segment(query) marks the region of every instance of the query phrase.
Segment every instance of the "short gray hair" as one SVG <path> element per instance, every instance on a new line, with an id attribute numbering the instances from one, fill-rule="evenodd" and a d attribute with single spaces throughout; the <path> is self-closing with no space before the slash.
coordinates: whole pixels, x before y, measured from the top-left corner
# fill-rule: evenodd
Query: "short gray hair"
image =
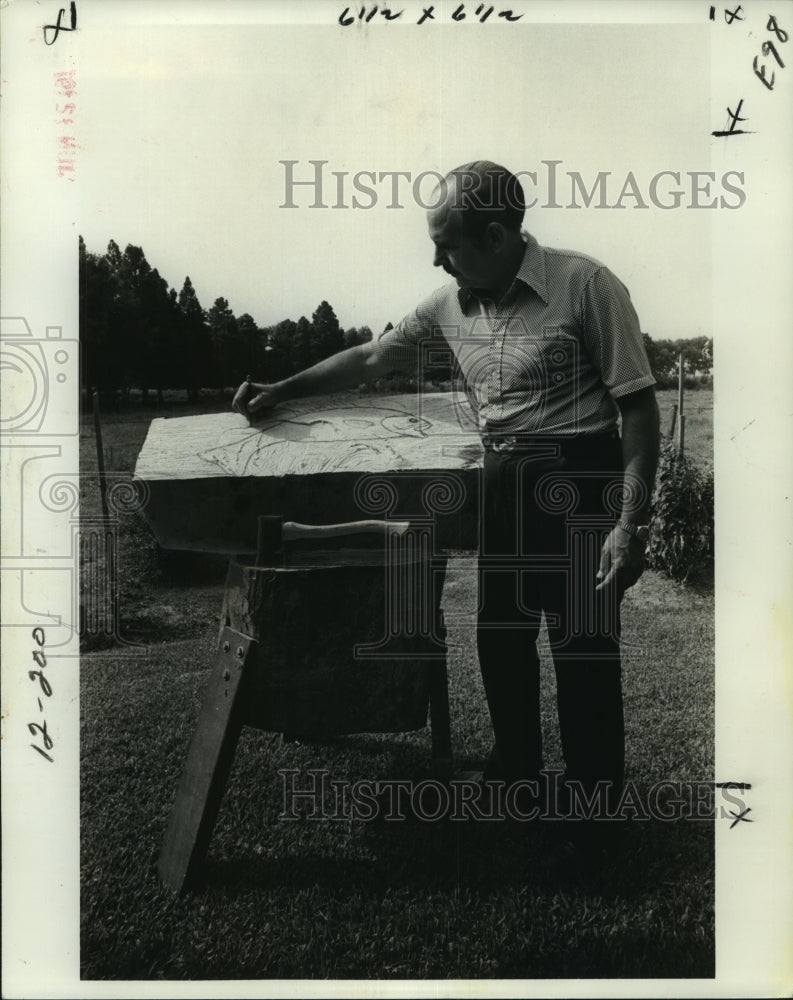
<path id="1" fill-rule="evenodd" d="M 454 184 L 453 207 L 462 211 L 464 231 L 469 235 L 476 237 L 482 236 L 490 223 L 497 222 L 509 230 L 520 231 L 525 213 L 525 197 L 519 179 L 506 168 L 491 161 L 481 160 L 465 164 L 450 171 L 443 180 L 448 185 Z"/>

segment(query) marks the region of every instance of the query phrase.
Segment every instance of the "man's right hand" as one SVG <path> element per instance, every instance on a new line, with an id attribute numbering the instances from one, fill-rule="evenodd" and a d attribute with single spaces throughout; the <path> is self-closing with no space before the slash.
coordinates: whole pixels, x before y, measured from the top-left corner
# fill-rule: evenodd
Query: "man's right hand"
<path id="1" fill-rule="evenodd" d="M 251 381 L 246 381 L 240 385 L 232 401 L 232 409 L 249 418 L 257 413 L 273 407 L 281 401 L 281 397 L 276 385 L 256 383 Z"/>

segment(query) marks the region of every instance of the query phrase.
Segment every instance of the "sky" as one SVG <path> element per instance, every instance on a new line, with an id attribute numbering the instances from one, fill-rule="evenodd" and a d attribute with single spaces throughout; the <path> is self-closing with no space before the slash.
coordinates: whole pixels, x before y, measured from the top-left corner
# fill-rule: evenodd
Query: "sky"
<path id="1" fill-rule="evenodd" d="M 443 171 L 481 157 L 538 174 L 525 180 L 529 197 L 540 196 L 525 225 L 544 244 L 587 252 L 612 268 L 629 288 L 644 328 L 655 338 L 712 335 L 710 279 L 712 210 L 692 207 L 690 172 L 711 170 L 707 26 L 675 25 L 453 23 L 418 25 L 412 22 L 374 22 L 365 27 L 305 24 L 131 26 L 124 31 L 97 28 L 92 44 L 80 53 L 80 230 L 92 252 L 104 252 L 109 239 L 142 246 L 150 263 L 177 289 L 189 274 L 204 308 L 223 295 L 237 315 L 248 311 L 261 326 L 311 313 L 323 298 L 331 302 L 343 327 L 368 325 L 377 330 L 399 319 L 446 277 L 433 267 L 424 209 L 413 196 L 412 179 L 424 171 Z M 666 210 L 654 204 L 647 189 L 661 170 L 681 173 L 681 207 Z M 293 208 L 285 208 L 288 159 L 296 181 L 316 177 L 311 160 L 323 160 L 323 208 L 311 208 L 313 188 L 294 187 Z M 353 207 L 353 174 L 408 171 L 411 180 L 400 179 L 395 208 L 390 178 L 360 180 L 376 190 Z M 570 208 L 572 172 L 591 190 L 600 171 L 608 172 L 604 200 L 598 194 L 590 207 Z M 557 162 L 558 207 L 547 207 L 550 160 Z M 629 193 L 613 208 L 631 171 L 645 206 Z M 658 183 L 657 199 L 671 205 L 672 177 Z M 710 195 L 738 201 L 722 187 L 720 170 Z M 425 206 L 431 201 L 432 177 L 417 190 Z M 339 199 L 334 172 L 347 172 Z"/>

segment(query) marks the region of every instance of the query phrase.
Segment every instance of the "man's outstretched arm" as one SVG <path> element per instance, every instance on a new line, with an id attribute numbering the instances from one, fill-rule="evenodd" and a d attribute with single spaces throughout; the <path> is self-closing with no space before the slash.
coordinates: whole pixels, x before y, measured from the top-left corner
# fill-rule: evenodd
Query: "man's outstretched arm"
<path id="1" fill-rule="evenodd" d="M 388 374 L 394 367 L 392 363 L 384 360 L 375 340 L 349 348 L 319 362 L 314 365 L 279 382 L 271 384 L 245 382 L 239 388 L 232 402 L 232 408 L 245 416 L 253 416 L 259 411 L 267 409 L 287 400 L 300 397 L 343 390 Z"/>

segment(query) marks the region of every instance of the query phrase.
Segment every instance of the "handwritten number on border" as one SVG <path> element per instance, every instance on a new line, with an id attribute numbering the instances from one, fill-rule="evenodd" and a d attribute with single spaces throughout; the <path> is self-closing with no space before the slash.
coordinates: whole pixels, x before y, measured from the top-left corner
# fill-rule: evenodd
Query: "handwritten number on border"
<path id="1" fill-rule="evenodd" d="M 45 639 L 44 629 L 37 627 L 32 630 L 32 638 L 37 648 L 32 651 L 32 656 L 39 669 L 28 671 L 29 680 L 34 681 L 38 680 L 41 692 L 46 698 L 52 697 L 52 688 L 43 671 L 47 664 L 47 660 L 44 653 Z M 31 735 L 42 734 L 43 748 L 35 743 L 29 745 L 48 761 L 53 764 L 54 759 L 47 751 L 51 750 L 54 745 L 54 741 L 47 731 L 47 720 L 42 720 L 41 724 L 32 721 L 27 724 L 28 730 Z M 38 710 L 43 713 L 44 709 L 41 697 L 37 697 Z"/>
<path id="2" fill-rule="evenodd" d="M 77 24 L 77 17 L 76 2 L 70 2 L 70 26 L 68 27 L 62 24 L 62 19 L 66 13 L 65 9 L 61 8 L 58 14 L 57 20 L 55 25 L 47 25 L 43 27 L 44 43 L 49 46 L 53 45 L 62 31 L 69 32 L 76 30 Z M 53 32 L 52 38 L 48 40 L 47 31 Z"/>
<path id="3" fill-rule="evenodd" d="M 759 64 L 759 57 L 755 56 L 753 62 L 753 69 L 756 76 L 769 91 L 774 89 L 776 76 L 775 69 L 771 71 L 770 80 L 767 76 L 765 64 Z M 788 41 L 789 34 L 779 26 L 777 19 L 774 15 L 770 15 L 765 28 L 769 33 L 773 34 L 779 43 L 783 44 Z M 785 64 L 781 58 L 774 43 L 767 39 L 761 46 L 761 50 L 764 56 L 772 55 L 779 67 L 784 68 Z"/>

